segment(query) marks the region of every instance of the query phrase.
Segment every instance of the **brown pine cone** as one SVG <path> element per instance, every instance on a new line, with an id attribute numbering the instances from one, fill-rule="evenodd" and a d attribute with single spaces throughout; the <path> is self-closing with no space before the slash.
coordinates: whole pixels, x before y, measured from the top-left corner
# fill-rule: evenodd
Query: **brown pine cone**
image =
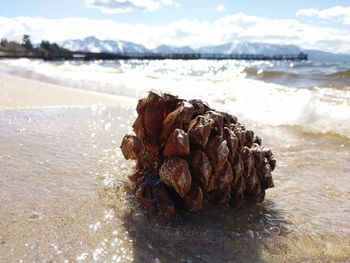
<path id="1" fill-rule="evenodd" d="M 151 91 L 147 98 L 139 100 L 136 110 L 138 115 L 133 125 L 135 135 L 126 135 L 121 144 L 122 153 L 126 159 L 136 160 L 135 171 L 129 178 L 134 186 L 135 195 L 140 203 L 147 209 L 169 219 L 175 216 L 176 209 L 182 207 L 191 212 L 198 212 L 207 201 L 215 205 L 228 204 L 235 208 L 243 206 L 248 202 L 262 202 L 265 197 L 265 190 L 274 186 L 272 172 L 276 166 L 276 161 L 270 149 L 262 147 L 262 139 L 252 131 L 246 129 L 244 125 L 238 122 L 237 117 L 230 114 L 213 110 L 205 103 L 198 99 L 187 101 L 170 94 L 157 94 Z"/>

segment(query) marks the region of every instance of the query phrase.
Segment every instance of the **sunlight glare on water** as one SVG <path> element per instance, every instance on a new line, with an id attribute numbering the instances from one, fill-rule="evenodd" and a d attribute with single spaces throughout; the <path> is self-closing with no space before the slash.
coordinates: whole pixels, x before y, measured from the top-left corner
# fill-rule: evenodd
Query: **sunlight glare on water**
<path id="1" fill-rule="evenodd" d="M 350 235 L 350 187 L 348 175 L 350 171 L 349 138 L 349 91 L 325 88 L 299 89 L 247 79 L 241 75 L 243 68 L 230 69 L 231 65 L 222 64 L 206 65 L 200 62 L 191 66 L 181 65 L 178 70 L 175 63 L 163 62 L 124 64 L 119 68 L 109 67 L 106 71 L 103 65 L 93 64 L 97 77 L 123 85 L 124 89 L 114 87 L 108 91 L 121 95 L 130 94 L 135 100 L 146 95 L 147 88 L 171 91 L 182 97 L 195 98 L 199 96 L 214 108 L 235 113 L 244 124 L 263 138 L 263 144 L 271 148 L 277 159 L 277 168 L 274 173 L 275 188 L 267 190 L 266 202 L 238 210 L 222 207 L 213 207 L 209 205 L 198 214 L 182 214 L 172 222 L 165 222 L 157 217 L 148 214 L 138 205 L 127 184 L 127 177 L 132 171 L 133 161 L 125 161 L 119 147 L 125 133 L 133 131 L 131 127 L 135 119 L 135 105 L 127 107 L 108 107 L 102 106 L 8 110 L 0 112 L 0 186 L 0 195 L 6 214 L 0 214 L 0 222 L 5 230 L 0 236 L 0 252 L 10 250 L 9 261 L 49 260 L 60 261 L 70 260 L 82 262 L 129 262 L 185 262 L 260 261 L 345 261 L 348 255 Z M 61 74 L 61 66 L 68 72 L 70 67 L 85 72 L 91 69 L 90 65 L 53 65 L 44 63 L 57 75 Z M 160 72 L 153 69 L 160 67 L 158 63 L 164 63 Z M 28 61 L 42 67 L 41 62 Z M 132 80 L 129 72 L 136 72 Z"/>

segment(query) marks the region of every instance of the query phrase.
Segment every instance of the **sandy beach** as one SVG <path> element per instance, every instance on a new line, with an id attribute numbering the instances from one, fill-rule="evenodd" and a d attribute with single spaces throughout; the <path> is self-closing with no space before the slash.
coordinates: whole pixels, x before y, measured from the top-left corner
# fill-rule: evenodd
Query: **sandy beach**
<path id="1" fill-rule="evenodd" d="M 264 142 L 274 150 L 279 166 L 274 175 L 276 188 L 268 191 L 266 202 L 239 210 L 223 208 L 209 208 L 195 215 L 183 215 L 170 224 L 147 216 L 124 186 L 125 177 L 130 171 L 132 163 L 123 160 L 119 147 L 123 135 L 129 131 L 135 117 L 135 99 L 74 89 L 0 73 L 0 262 L 105 262 L 304 262 L 348 262 L 350 245 L 349 206 L 350 190 L 345 177 L 350 171 L 350 157 L 346 147 L 350 147 L 348 138 L 326 134 L 315 136 L 296 130 L 259 126 L 259 132 L 264 138 Z M 325 149 L 321 156 L 317 153 L 319 149 Z M 313 184 L 318 180 L 322 180 L 322 184 Z"/>
<path id="2" fill-rule="evenodd" d="M 304 1 L 286 1 L 279 4 L 274 0 L 248 2 L 241 1 L 123 0 L 31 1 L 1 0 L 0 9 L 0 263 L 87 263 L 91 262 L 190 263 L 350 263 L 350 0 Z"/>
<path id="3" fill-rule="evenodd" d="M 60 107 L 89 106 L 98 104 L 106 106 L 120 106 L 131 105 L 136 102 L 126 97 L 112 96 L 101 93 L 80 90 L 52 84 L 46 83 L 6 74 L 0 74 L 0 110 L 9 109 L 28 108 L 51 107 Z"/>
<path id="4" fill-rule="evenodd" d="M 96 175 L 98 168 L 98 160 L 103 157 L 103 141 L 96 141 L 96 146 L 88 130 L 94 119 L 105 111 L 105 106 L 113 106 L 116 114 L 132 105 L 126 98 L 81 91 L 2 74 L 0 78 L 1 154 L 0 158 L 1 182 L 0 194 L 2 202 L 0 206 L 0 262 L 54 261 L 63 262 L 67 259 L 74 260 L 85 251 L 92 251 L 97 243 L 105 238 L 103 234 L 99 237 L 95 236 L 94 224 L 105 219 L 106 206 L 102 203 L 98 195 Z M 92 238 L 88 246 L 80 241 Z M 105 122 L 103 131 L 111 133 Z M 97 155 L 91 153 L 97 147 Z"/>

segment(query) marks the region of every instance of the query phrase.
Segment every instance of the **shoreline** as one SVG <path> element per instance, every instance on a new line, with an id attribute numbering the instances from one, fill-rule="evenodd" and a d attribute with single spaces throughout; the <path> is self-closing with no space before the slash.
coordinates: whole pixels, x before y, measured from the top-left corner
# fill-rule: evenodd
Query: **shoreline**
<path id="1" fill-rule="evenodd" d="M 119 139 L 127 130 L 129 119 L 133 117 L 135 99 L 90 91 L 86 91 L 38 81 L 12 75 L 0 73 L 0 198 L 3 202 L 0 208 L 0 262 L 59 261 L 77 261 L 81 259 L 94 260 L 99 241 L 106 238 L 106 234 L 98 231 L 95 225 L 106 221 L 105 215 L 112 210 L 101 198 L 102 180 L 98 175 L 104 168 L 100 164 L 104 157 L 104 150 L 109 148 L 115 150 L 119 148 Z M 114 221 L 110 221 L 114 228 L 118 227 Z M 122 232 L 120 239 L 127 236 Z M 123 127 L 119 124 L 128 123 Z"/>
<path id="2" fill-rule="evenodd" d="M 74 107 L 89 106 L 98 104 L 106 106 L 132 106 L 136 105 L 135 99 L 121 96 L 85 90 L 81 90 L 76 88 L 72 88 L 61 85 L 52 84 L 5 73 L 0 73 L 0 110 L 13 109 L 23 109 L 47 107 Z"/>
<path id="3" fill-rule="evenodd" d="M 349 199 L 348 175 L 350 171 L 348 145 L 344 139 L 306 134 L 289 127 L 275 127 L 259 126 L 258 132 L 264 139 L 264 144 L 272 148 L 278 161 L 277 169 L 274 173 L 275 187 L 267 192 L 267 198 L 264 203 L 239 210 L 220 208 L 209 209 L 193 215 L 184 215 L 172 224 L 161 222 L 156 217 L 150 218 L 136 203 L 135 198 L 126 191 L 121 183 L 131 172 L 131 163 L 123 159 L 119 146 L 121 139 L 130 129 L 133 122 L 136 99 L 71 88 L 0 73 L 0 199 L 4 201 L 0 207 L 0 261 L 8 262 L 19 261 L 107 261 L 132 259 L 136 262 L 200 261 L 207 262 L 236 261 L 245 262 L 336 261 L 345 262 L 348 257 L 350 230 L 348 218 L 349 204 L 343 201 Z"/>

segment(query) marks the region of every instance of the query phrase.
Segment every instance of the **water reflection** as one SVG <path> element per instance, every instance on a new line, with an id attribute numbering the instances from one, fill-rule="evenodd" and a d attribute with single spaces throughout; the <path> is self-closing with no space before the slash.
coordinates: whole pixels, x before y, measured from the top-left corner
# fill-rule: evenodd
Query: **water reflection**
<path id="1" fill-rule="evenodd" d="M 107 148 L 103 150 L 104 156 L 99 162 L 100 167 L 98 176 L 100 184 L 100 198 L 107 205 L 113 209 L 114 217 L 110 220 L 118 229 L 122 229 L 122 238 L 133 241 L 124 244 L 124 249 L 129 252 L 135 262 L 265 262 L 291 260 L 330 258 L 330 259 L 341 258 L 346 254 L 346 244 L 339 234 L 334 236 L 326 234 L 329 227 L 317 223 L 322 209 L 313 197 L 317 196 L 329 204 L 333 199 L 324 195 L 317 187 L 323 184 L 313 184 L 316 175 L 315 171 L 311 172 L 309 168 L 322 166 L 314 152 L 312 162 L 307 158 L 306 149 L 318 149 L 334 142 L 326 138 L 310 138 L 306 141 L 302 135 L 276 127 L 272 133 L 267 129 L 259 129 L 264 136 L 266 144 L 272 146 L 276 151 L 279 158 L 279 166 L 275 175 L 277 188 L 267 191 L 267 200 L 261 204 L 255 204 L 245 208 L 237 210 L 223 207 L 212 207 L 208 205 L 199 214 L 181 214 L 172 222 L 165 222 L 155 215 L 150 215 L 140 208 L 134 198 L 125 187 L 126 176 L 131 173 L 132 162 L 125 161 L 116 143 L 114 149 L 107 141 Z M 131 124 L 134 117 L 130 115 L 127 119 L 118 119 L 118 123 L 128 123 L 124 126 L 120 126 L 118 130 L 126 130 Z M 293 175 L 295 168 L 293 164 L 303 161 L 303 168 L 298 175 Z M 123 134 L 117 133 L 111 138 L 114 142 L 120 142 Z M 100 122 L 98 130 L 104 130 L 104 124 Z M 293 147 L 285 147 L 286 138 Z M 313 192 L 306 186 L 316 187 Z M 322 231 L 315 233 L 315 226 Z M 332 153 L 328 145 L 327 155 Z M 315 161 L 319 165 L 310 166 Z M 340 233 L 335 228 L 332 233 Z M 338 249 L 333 245 L 339 243 Z M 273 138 L 269 134 L 275 134 Z M 331 178 L 337 178 L 336 174 Z M 310 184 L 304 183 L 310 180 Z M 103 259 L 112 258 L 107 256 Z M 108 117 L 105 121 L 109 123 Z"/>
<path id="2" fill-rule="evenodd" d="M 108 114 L 100 112 L 104 117 L 104 121 L 95 121 L 91 127 L 97 135 L 89 137 L 102 151 L 103 155 L 99 161 L 99 167 L 96 175 L 99 182 L 99 197 L 110 209 L 106 210 L 101 225 L 97 221 L 92 225 L 107 238 L 94 249 L 97 254 L 99 260 L 114 260 L 142 262 L 224 262 L 237 261 L 241 262 L 262 261 L 270 258 L 269 253 L 280 254 L 284 248 L 282 240 L 286 239 L 292 228 L 282 212 L 278 209 L 273 201 L 268 199 L 263 204 L 254 204 L 242 209 L 235 210 L 229 207 L 215 207 L 208 205 L 197 214 L 181 213 L 173 222 L 166 222 L 157 216 L 148 213 L 140 207 L 128 187 L 126 176 L 132 172 L 133 162 L 124 160 L 118 144 L 110 145 L 110 140 L 121 141 L 122 136 L 121 132 L 130 127 L 134 116 L 130 114 L 127 118 L 115 120 L 111 119 L 116 114 Z M 104 123 L 111 123 L 112 130 L 117 132 L 110 137 L 106 136 L 100 137 L 101 133 L 107 133 Z M 106 149 L 100 146 L 105 143 Z M 115 125 L 119 125 L 118 132 Z M 119 126 L 125 122 L 127 125 Z"/>
<path id="3" fill-rule="evenodd" d="M 264 253 L 268 253 L 272 249 L 276 254 L 281 252 L 276 241 L 280 238 L 284 238 L 288 233 L 287 223 L 281 214 L 273 208 L 274 205 L 272 201 L 259 205 L 253 205 L 247 208 L 236 210 L 230 208 L 216 207 L 207 207 L 197 214 L 187 214 L 179 215 L 174 222 L 165 222 L 154 216 L 149 216 L 142 211 L 126 213 L 123 218 L 125 228 L 127 229 L 131 239 L 136 240 L 133 244 L 133 253 L 135 262 L 229 262 L 233 261 L 242 262 L 256 262 L 264 260 Z"/>
<path id="4" fill-rule="evenodd" d="M 97 106 L 92 108 L 70 109 L 34 109 L 23 112 L 19 110 L 0 112 L 0 175 L 0 195 L 4 197 L 0 217 L 0 256 L 5 255 L 5 261 L 0 257 L 0 262 L 27 261 L 54 261 L 105 262 L 263 262 L 337 261 L 344 262 L 349 256 L 349 186 L 348 182 L 349 166 L 348 140 L 328 135 L 317 135 L 301 132 L 291 128 L 261 126 L 256 129 L 264 138 L 265 145 L 271 145 L 280 164 L 274 175 L 276 187 L 267 191 L 267 201 L 238 210 L 222 207 L 207 207 L 197 214 L 181 214 L 172 222 L 163 222 L 159 217 L 147 214 L 138 204 L 125 185 L 126 176 L 131 173 L 132 162 L 125 161 L 119 148 L 121 139 L 130 128 L 134 119 L 134 108 L 108 108 Z"/>

